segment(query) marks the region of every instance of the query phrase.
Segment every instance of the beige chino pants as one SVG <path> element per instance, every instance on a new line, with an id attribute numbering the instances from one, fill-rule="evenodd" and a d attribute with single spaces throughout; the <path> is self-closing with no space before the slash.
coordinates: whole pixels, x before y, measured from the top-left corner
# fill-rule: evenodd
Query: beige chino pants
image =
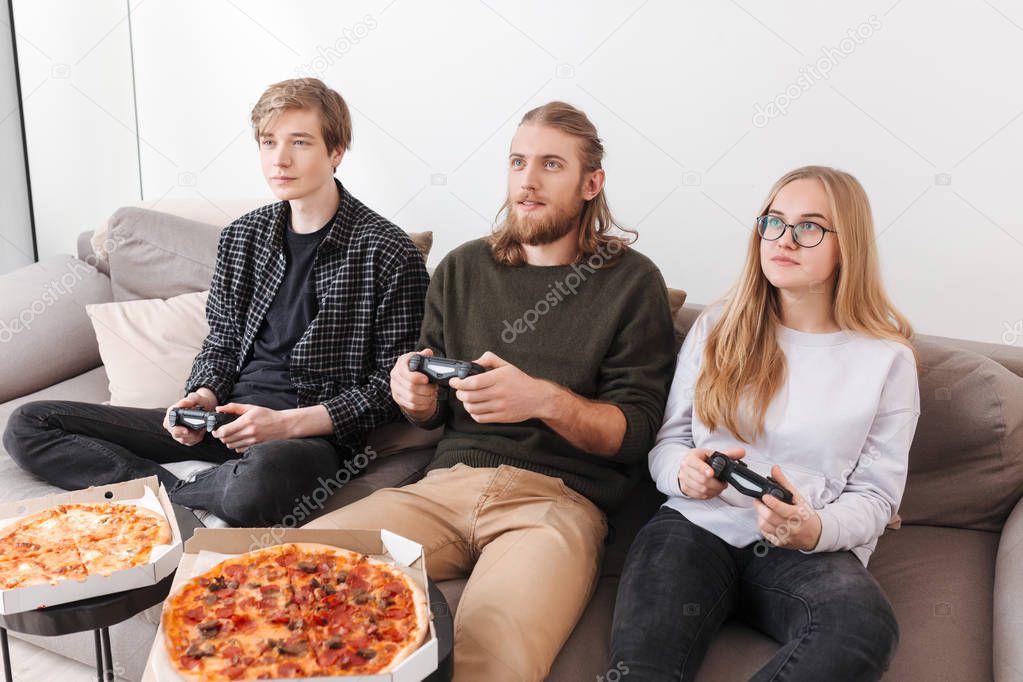
<path id="1" fill-rule="evenodd" d="M 458 464 L 450 468 L 430 471 L 421 481 L 402 488 L 385 488 L 307 525 L 313 528 L 386 529 L 423 544 L 428 575 L 433 582 L 469 576 L 457 608 L 454 623 L 454 682 L 542 681 L 592 595 L 599 572 L 607 526 L 605 515 L 589 500 L 568 488 L 562 480 L 510 466 L 480 469 Z"/>

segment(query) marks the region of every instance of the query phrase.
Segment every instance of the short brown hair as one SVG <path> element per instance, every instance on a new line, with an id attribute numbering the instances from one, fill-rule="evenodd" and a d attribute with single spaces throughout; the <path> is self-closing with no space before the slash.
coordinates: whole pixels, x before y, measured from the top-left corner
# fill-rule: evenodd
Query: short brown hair
<path id="1" fill-rule="evenodd" d="M 273 84 L 266 89 L 252 110 L 251 119 L 254 136 L 258 143 L 262 132 L 271 125 L 283 111 L 291 109 L 315 109 L 319 111 L 321 119 L 322 133 L 328 152 L 332 152 L 340 147 L 345 152 L 351 147 L 352 139 L 351 116 L 347 105 L 339 93 L 328 87 L 321 80 L 314 78 L 298 78 L 283 81 Z"/>
<path id="2" fill-rule="evenodd" d="M 596 128 L 584 112 L 569 104 L 561 101 L 552 101 L 528 111 L 522 118 L 519 125 L 534 124 L 554 128 L 579 139 L 583 172 L 587 173 L 601 169 L 605 150 Z M 578 242 L 578 261 L 583 261 L 598 253 L 618 254 L 625 251 L 638 238 L 638 233 L 633 229 L 622 227 L 613 217 L 608 204 L 604 188 L 595 197 L 585 202 L 580 218 L 580 228 Z M 508 229 L 507 217 L 496 226 L 488 239 L 493 257 L 502 265 L 517 266 L 525 264 L 525 254 L 522 246 Z M 507 197 L 498 214 L 498 219 L 511 210 L 511 197 Z M 607 257 L 605 266 L 613 265 L 617 258 Z M 626 234 L 625 238 L 614 233 L 615 229 Z"/>

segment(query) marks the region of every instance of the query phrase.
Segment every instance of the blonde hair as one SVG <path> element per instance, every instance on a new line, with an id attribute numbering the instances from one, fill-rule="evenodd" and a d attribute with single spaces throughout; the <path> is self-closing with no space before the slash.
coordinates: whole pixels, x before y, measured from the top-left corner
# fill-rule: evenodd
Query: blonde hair
<path id="1" fill-rule="evenodd" d="M 604 256 L 601 260 L 604 267 L 612 264 L 639 235 L 635 230 L 624 228 L 615 221 L 608 205 L 605 189 L 601 188 L 600 192 L 593 198 L 585 201 L 580 217 L 580 228 L 578 238 L 578 261 L 583 261 L 598 253 Z M 578 138 L 580 142 L 580 152 L 584 174 L 601 169 L 605 150 L 594 125 L 584 112 L 565 102 L 553 101 L 526 112 L 518 125 L 532 124 L 548 126 Z M 498 212 L 498 223 L 489 239 L 492 254 L 496 261 L 504 265 L 517 266 L 525 264 L 525 254 L 520 243 L 507 225 L 507 213 L 510 209 L 511 197 L 507 197 Z M 630 240 L 610 232 L 615 228 L 631 235 Z"/>
<path id="2" fill-rule="evenodd" d="M 708 335 L 694 397 L 696 413 L 711 431 L 722 425 L 743 442 L 749 443 L 763 432 L 766 412 L 773 398 L 788 377 L 785 358 L 776 338 L 776 331 L 781 322 L 778 292 L 762 272 L 760 257 L 761 238 L 755 228 L 751 234 L 745 263 L 738 280 L 726 295 L 723 311 Z M 904 344 L 916 354 L 909 340 L 913 333 L 910 323 L 892 304 L 882 285 L 870 204 L 863 187 L 852 175 L 829 167 L 807 166 L 789 172 L 774 184 L 757 215 L 766 215 L 781 188 L 797 179 L 816 179 L 821 182 L 827 195 L 839 249 L 839 261 L 832 303 L 836 323 L 842 329 Z M 749 441 L 744 435 L 751 425 L 753 433 Z"/>
<path id="3" fill-rule="evenodd" d="M 353 137 L 350 112 L 347 105 L 339 93 L 325 85 L 321 80 L 314 78 L 297 78 L 279 82 L 270 86 L 264 91 L 251 112 L 251 120 L 254 136 L 258 144 L 261 134 L 274 123 L 283 111 L 293 109 L 311 109 L 319 112 L 321 121 L 321 131 L 328 152 L 332 152 L 339 148 L 346 152 L 351 146 Z"/>

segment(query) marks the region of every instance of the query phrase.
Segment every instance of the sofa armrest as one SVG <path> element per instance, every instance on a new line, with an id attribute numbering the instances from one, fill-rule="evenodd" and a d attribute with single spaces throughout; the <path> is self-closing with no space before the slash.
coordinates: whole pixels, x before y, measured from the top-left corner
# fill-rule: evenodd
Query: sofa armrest
<path id="1" fill-rule="evenodd" d="M 95 251 L 92 242 L 94 232 L 90 230 L 80 233 L 77 240 L 77 251 L 78 259 L 94 266 L 100 272 L 109 276 L 109 261 L 104 257 L 100 257 Z"/>
<path id="2" fill-rule="evenodd" d="M 85 311 L 86 304 L 110 302 L 112 298 L 109 278 L 88 264 L 70 255 L 58 255 L 0 276 L 0 366 L 0 403 L 20 397 L 96 368 L 102 364 L 93 327 Z"/>
<path id="3" fill-rule="evenodd" d="M 994 594 L 993 649 L 994 668 L 996 681 L 1023 679 L 1023 573 L 1020 569 L 1023 564 L 1023 498 L 1015 506 L 1003 528 L 997 552 L 995 573 Z"/>

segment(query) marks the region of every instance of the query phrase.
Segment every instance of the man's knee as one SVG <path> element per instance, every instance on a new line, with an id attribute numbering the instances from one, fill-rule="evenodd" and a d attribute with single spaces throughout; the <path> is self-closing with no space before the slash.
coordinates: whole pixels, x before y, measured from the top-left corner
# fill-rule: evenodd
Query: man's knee
<path id="1" fill-rule="evenodd" d="M 326 501 L 342 484 L 332 477 L 334 470 L 326 460 L 313 462 L 296 462 L 295 454 L 278 441 L 258 444 L 248 449 L 243 458 L 234 463 L 224 494 L 224 508 L 234 525 L 283 525 L 290 527 L 301 525 L 323 507 Z"/>
<path id="2" fill-rule="evenodd" d="M 21 466 L 25 468 L 30 468 L 32 459 L 26 456 L 26 440 L 41 431 L 48 429 L 47 419 L 53 413 L 54 401 L 33 401 L 22 405 L 15 409 L 9 418 L 3 436 L 3 443 L 4 447 L 11 457 Z"/>

